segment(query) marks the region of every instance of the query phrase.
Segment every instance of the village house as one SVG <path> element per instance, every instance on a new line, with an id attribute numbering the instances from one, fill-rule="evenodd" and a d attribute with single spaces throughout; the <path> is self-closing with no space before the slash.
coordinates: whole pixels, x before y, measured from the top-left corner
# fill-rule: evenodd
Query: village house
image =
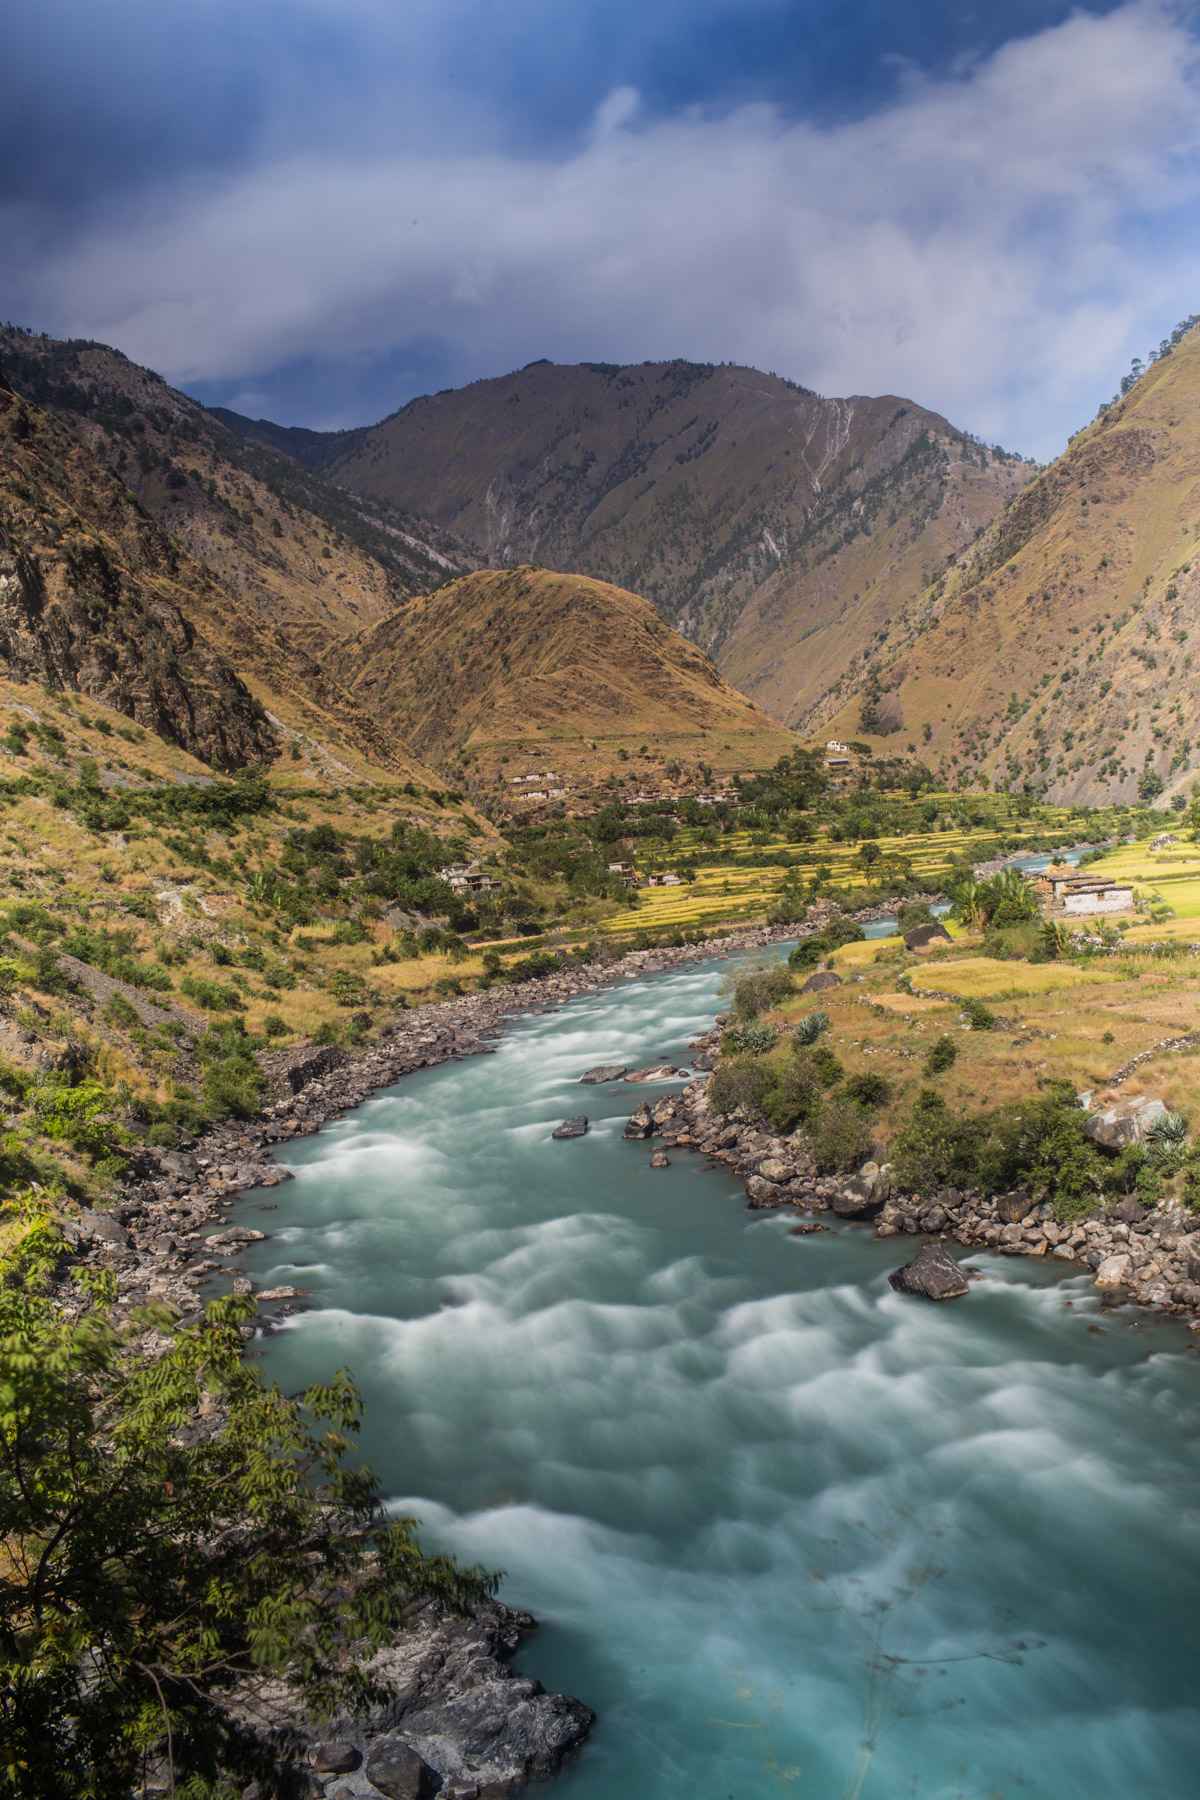
<path id="1" fill-rule="evenodd" d="M 465 893 L 482 894 L 500 891 L 501 884 L 479 870 L 476 864 L 456 864 L 445 867 L 439 871 L 439 878 L 447 884 L 453 892 L 460 895 Z"/>
<path id="2" fill-rule="evenodd" d="M 1132 882 L 1078 874 L 1048 873 L 1044 879 L 1051 893 L 1046 911 L 1053 915 L 1084 916 L 1102 913 L 1126 913 L 1134 910 L 1134 896 Z"/>
<path id="3" fill-rule="evenodd" d="M 676 873 L 671 871 L 651 873 L 647 879 L 649 887 L 664 887 L 682 885 L 682 878 Z"/>

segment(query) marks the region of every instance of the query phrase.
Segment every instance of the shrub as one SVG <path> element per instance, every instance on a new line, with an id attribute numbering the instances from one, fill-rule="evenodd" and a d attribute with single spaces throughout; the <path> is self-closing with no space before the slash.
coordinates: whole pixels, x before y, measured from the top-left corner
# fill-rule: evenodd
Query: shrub
<path id="1" fill-rule="evenodd" d="M 933 922 L 933 914 L 928 904 L 923 902 L 909 901 L 899 907 L 896 914 L 896 920 L 899 931 L 904 934 L 922 924 Z"/>
<path id="2" fill-rule="evenodd" d="M 151 1126 L 147 1134 L 147 1143 L 153 1147 L 172 1149 L 177 1147 L 179 1142 L 178 1133 L 174 1125 L 166 1120 L 159 1120 Z"/>
<path id="3" fill-rule="evenodd" d="M 714 1071 L 709 1082 L 708 1095 L 711 1109 L 718 1114 L 730 1113 L 740 1106 L 754 1112 L 762 1111 L 770 1099 L 772 1088 L 772 1071 L 760 1058 L 721 1062 Z"/>
<path id="4" fill-rule="evenodd" d="M 257 1112 L 264 1081 L 263 1073 L 253 1061 L 239 1060 L 212 1064 L 204 1070 L 202 1091 L 207 1111 L 214 1120 L 232 1114 L 238 1117 L 251 1117 Z"/>
<path id="5" fill-rule="evenodd" d="M 802 940 L 789 954 L 788 963 L 791 968 L 801 970 L 814 968 L 833 948 L 823 935 L 818 934 Z"/>
<path id="6" fill-rule="evenodd" d="M 340 1045 L 342 1033 L 338 1025 L 334 1022 L 324 1022 L 313 1035 L 313 1043 L 317 1045 L 335 1047 Z"/>
<path id="7" fill-rule="evenodd" d="M 821 1106 L 821 1083 L 809 1057 L 797 1056 L 783 1066 L 778 1074 L 769 1104 L 770 1118 L 782 1130 L 789 1131 L 815 1117 Z"/>
<path id="8" fill-rule="evenodd" d="M 288 1029 L 285 1020 L 279 1015 L 272 1013 L 266 1015 L 263 1021 L 263 1033 L 268 1039 L 285 1035 Z"/>
<path id="9" fill-rule="evenodd" d="M 924 1064 L 924 1071 L 927 1076 L 934 1076 L 950 1069 L 957 1059 L 959 1052 L 959 1045 L 947 1034 L 943 1034 L 929 1047 Z"/>
<path id="10" fill-rule="evenodd" d="M 263 1752 L 229 1703 L 230 1689 L 250 1671 L 268 1671 L 284 1692 L 318 1692 L 331 1712 L 361 1710 L 369 1692 L 363 1665 L 425 1599 L 464 1613 L 496 1588 L 480 1571 L 459 1571 L 446 1557 L 423 1558 L 408 1520 L 391 1518 L 353 1449 L 362 1404 L 344 1373 L 289 1400 L 245 1362 L 242 1328 L 255 1312 L 250 1300 L 215 1301 L 196 1325 L 180 1331 L 159 1311 L 160 1353 L 148 1359 L 112 1319 L 108 1295 L 88 1294 L 81 1318 L 64 1318 L 9 1262 L 0 1296 L 0 1385 L 5 1397 L 5 1457 L 0 1499 L 7 1629 L 0 1650 L 7 1786 L 31 1800 L 87 1794 L 117 1796 L 146 1788 L 147 1751 L 168 1749 L 150 1786 L 192 1795 L 239 1792 L 263 1770 Z M 21 1244 L 25 1264 L 58 1250 L 52 1230 L 40 1218 Z M 205 1393 L 222 1398 L 215 1421 L 196 1414 Z"/>
<path id="11" fill-rule="evenodd" d="M 858 922 L 843 915 L 834 915 L 823 928 L 823 935 L 828 945 L 835 949 L 847 943 L 864 941 L 866 937 L 865 929 Z"/>
<path id="12" fill-rule="evenodd" d="M 868 1124 L 859 1108 L 850 1101 L 839 1097 L 825 1102 L 808 1134 L 811 1151 L 818 1168 L 825 1172 L 836 1172 L 858 1167 L 872 1154 L 873 1142 Z"/>
<path id="13" fill-rule="evenodd" d="M 829 1088 L 840 1082 L 845 1073 L 843 1065 L 827 1047 L 819 1046 L 810 1052 L 809 1059 L 823 1088 Z"/>
<path id="14" fill-rule="evenodd" d="M 962 1001 L 962 1011 L 968 1018 L 971 1030 L 984 1031 L 994 1029 L 996 1022 L 995 1016 L 982 1000 L 977 997 L 969 997 Z"/>
<path id="15" fill-rule="evenodd" d="M 814 1010 L 799 1021 L 795 1028 L 794 1037 L 794 1045 L 807 1046 L 814 1044 L 821 1034 L 829 1029 L 830 1023 L 828 1016 L 822 1010 Z"/>
<path id="16" fill-rule="evenodd" d="M 128 1030 L 141 1026 L 141 1019 L 131 1002 L 123 995 L 115 991 L 109 998 L 104 1007 L 104 1016 L 108 1022 L 119 1028 Z"/>
<path id="17" fill-rule="evenodd" d="M 773 966 L 756 968 L 737 982 L 733 997 L 733 1009 L 741 1019 L 751 1019 L 763 1011 L 772 1010 L 783 996 L 793 991 L 794 984 L 791 972 L 785 964 L 780 963 Z"/>
<path id="18" fill-rule="evenodd" d="M 215 1011 L 243 1009 L 244 1004 L 234 987 L 192 975 L 184 975 L 179 982 L 180 991 L 206 1010 Z"/>
<path id="19" fill-rule="evenodd" d="M 892 1086 L 884 1076 L 871 1072 L 862 1072 L 847 1078 L 844 1090 L 847 1097 L 864 1110 L 873 1110 L 889 1104 L 892 1096 Z"/>

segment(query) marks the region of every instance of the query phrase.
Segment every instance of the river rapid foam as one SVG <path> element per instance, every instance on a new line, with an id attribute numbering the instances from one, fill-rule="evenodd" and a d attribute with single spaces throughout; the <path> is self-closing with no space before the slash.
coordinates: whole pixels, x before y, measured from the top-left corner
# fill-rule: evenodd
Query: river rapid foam
<path id="1" fill-rule="evenodd" d="M 912 1250 L 857 1226 L 791 1239 L 791 1215 L 747 1213 L 741 1181 L 676 1150 L 666 1171 L 648 1168 L 649 1146 L 620 1140 L 632 1104 L 661 1088 L 576 1085 L 589 1065 L 686 1060 L 686 1039 L 712 1022 L 721 962 L 605 990 L 512 1025 L 495 1055 L 419 1072 L 280 1156 L 297 1175 L 274 1205 L 260 1192 L 242 1200 L 238 1220 L 273 1233 L 242 1259 L 259 1286 L 295 1283 L 319 1303 L 263 1343 L 264 1368 L 290 1389 L 348 1364 L 368 1401 L 364 1447 L 398 1509 L 422 1518 L 424 1542 L 508 1571 L 503 1594 L 544 1621 L 518 1665 L 595 1706 L 600 1720 L 579 1761 L 555 1783 L 562 1800 L 754 1800 L 774 1792 L 832 1800 L 1018 1795 L 1046 1800 L 1192 1800 L 1199 1738 L 1200 1644 L 1194 1589 L 1200 1552 L 1200 1369 L 1179 1326 L 1126 1309 L 1105 1315 L 1088 1277 L 977 1253 L 982 1276 L 966 1299 L 935 1308 L 892 1293 L 885 1275 Z M 592 1117 L 588 1137 L 552 1143 L 551 1127 L 580 1109 Z"/>

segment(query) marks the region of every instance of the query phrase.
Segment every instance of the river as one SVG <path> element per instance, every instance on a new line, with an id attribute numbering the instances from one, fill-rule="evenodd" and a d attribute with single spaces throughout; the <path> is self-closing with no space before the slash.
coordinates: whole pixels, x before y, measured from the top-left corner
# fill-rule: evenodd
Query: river
<path id="1" fill-rule="evenodd" d="M 1016 1800 L 1193 1800 L 1199 1747 L 1200 1361 L 1177 1325 L 1124 1310 L 1103 1314 L 1088 1277 L 1021 1260 L 973 1255 L 982 1276 L 966 1299 L 934 1307 L 894 1295 L 885 1274 L 913 1249 L 854 1226 L 791 1238 L 792 1216 L 747 1212 L 742 1184 L 681 1150 L 663 1172 L 619 1134 L 634 1102 L 663 1089 L 576 1085 L 590 1064 L 684 1059 L 687 1037 L 711 1022 L 725 965 L 713 962 L 579 998 L 546 1015 L 514 1020 L 496 1054 L 414 1074 L 318 1135 L 280 1151 L 296 1182 L 243 1199 L 238 1219 L 273 1233 L 242 1260 L 261 1286 L 294 1281 L 320 1304 L 262 1343 L 262 1367 L 290 1390 L 348 1364 L 367 1398 L 364 1449 L 398 1508 L 423 1520 L 423 1541 L 508 1572 L 502 1594 L 544 1621 L 517 1664 L 598 1709 L 593 1739 L 553 1788 L 557 1800 L 749 1800 L 777 1793 L 819 1800 Z M 551 1126 L 579 1109 L 592 1116 L 586 1139 L 552 1143 Z"/>

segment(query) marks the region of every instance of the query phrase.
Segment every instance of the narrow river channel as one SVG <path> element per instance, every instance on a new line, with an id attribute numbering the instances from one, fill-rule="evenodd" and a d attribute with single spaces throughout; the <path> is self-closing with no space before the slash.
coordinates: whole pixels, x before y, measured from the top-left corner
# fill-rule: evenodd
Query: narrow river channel
<path id="1" fill-rule="evenodd" d="M 508 1572 L 502 1594 L 544 1621 L 517 1665 L 595 1706 L 600 1718 L 581 1759 L 554 1784 L 555 1800 L 759 1800 L 774 1793 L 821 1799 L 1195 1800 L 1200 1762 L 1200 1360 L 1181 1329 L 1127 1310 L 1102 1314 L 1088 1277 L 977 1253 L 982 1276 L 965 1299 L 934 1307 L 894 1295 L 885 1274 L 914 1249 L 856 1226 L 791 1238 L 792 1217 L 747 1212 L 742 1184 L 679 1150 L 665 1172 L 648 1169 L 650 1146 L 620 1140 L 632 1104 L 663 1089 L 576 1085 L 592 1063 L 685 1060 L 687 1038 L 712 1020 L 723 962 L 607 990 L 511 1025 L 496 1054 L 412 1075 L 317 1136 L 282 1151 L 296 1182 L 243 1200 L 238 1219 L 273 1233 L 243 1260 L 259 1285 L 295 1282 L 319 1304 L 265 1341 L 261 1366 L 290 1390 L 348 1364 L 367 1399 L 364 1449 L 398 1508 L 423 1520 L 423 1541 Z M 552 1143 L 550 1128 L 579 1109 L 592 1116 L 586 1139 Z"/>

